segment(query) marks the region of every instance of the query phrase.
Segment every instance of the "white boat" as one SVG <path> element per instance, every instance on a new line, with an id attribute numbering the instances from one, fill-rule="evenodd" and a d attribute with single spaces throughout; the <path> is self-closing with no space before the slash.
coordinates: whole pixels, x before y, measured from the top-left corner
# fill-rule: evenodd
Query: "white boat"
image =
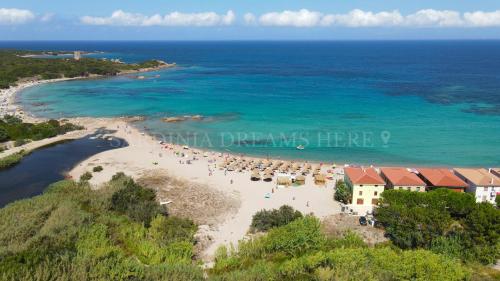
<path id="1" fill-rule="evenodd" d="M 295 148 L 299 150 L 303 150 L 306 148 L 302 145 L 300 145 Z"/>

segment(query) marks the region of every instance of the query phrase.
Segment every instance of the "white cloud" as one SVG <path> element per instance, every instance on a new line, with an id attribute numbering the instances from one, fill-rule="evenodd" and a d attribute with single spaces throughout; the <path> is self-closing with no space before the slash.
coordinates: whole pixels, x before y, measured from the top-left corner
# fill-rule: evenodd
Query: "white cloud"
<path id="1" fill-rule="evenodd" d="M 328 23 L 341 26 L 354 27 L 363 27 L 386 26 L 392 26 L 399 25 L 404 22 L 403 16 L 397 11 L 384 12 L 374 13 L 370 11 L 366 12 L 362 10 L 356 9 L 351 11 L 347 14 L 340 14 L 328 16 L 329 18 Z"/>
<path id="2" fill-rule="evenodd" d="M 339 26 L 356 28 L 363 27 L 471 27 L 485 27 L 500 26 L 500 10 L 489 12 L 478 11 L 461 13 L 453 10 L 444 10 L 424 9 L 408 15 L 402 15 L 398 10 L 375 12 L 356 9 L 344 14 L 326 14 L 305 9 L 296 11 L 287 10 L 280 12 L 271 12 L 263 14 L 258 19 L 255 15 L 248 13 L 244 18 L 246 23 L 258 23 L 263 26 L 313 27 L 322 26 Z"/>
<path id="3" fill-rule="evenodd" d="M 28 22 L 34 19 L 35 15 L 29 10 L 18 9 L 12 8 L 13 9 L 5 8 L 0 8 L 0 25 L 8 25 L 23 24 Z"/>
<path id="4" fill-rule="evenodd" d="M 311 27 L 316 26 L 320 24 L 323 16 L 321 13 L 317 12 L 310 11 L 306 9 L 302 9 L 298 11 L 292 11 L 286 10 L 282 12 L 274 12 L 268 13 L 261 15 L 259 19 L 259 23 L 266 26 L 282 26 L 305 27 Z"/>
<path id="5" fill-rule="evenodd" d="M 447 10 L 442 11 L 430 9 L 424 9 L 426 10 L 421 10 L 413 14 L 406 16 L 406 25 L 411 26 L 439 26 L 444 27 L 461 26 L 463 25 L 463 21 L 459 12 Z"/>
<path id="6" fill-rule="evenodd" d="M 40 21 L 44 22 L 48 22 L 52 20 L 54 16 L 54 14 L 52 13 L 47 13 L 45 14 L 40 17 Z"/>
<path id="7" fill-rule="evenodd" d="M 244 20 L 246 24 L 255 24 L 256 22 L 256 18 L 254 14 L 250 13 L 246 13 L 244 16 Z"/>
<path id="8" fill-rule="evenodd" d="M 99 17 L 85 16 L 80 19 L 81 23 L 89 25 L 103 25 L 126 26 L 207 26 L 230 25 L 234 22 L 236 17 L 233 11 L 229 10 L 226 14 L 218 14 L 214 12 L 188 13 L 173 12 L 163 16 L 158 14 L 151 16 L 147 16 L 142 14 L 125 12 L 121 10 L 116 10 L 108 17 Z"/>
<path id="9" fill-rule="evenodd" d="M 464 13 L 464 19 L 467 25 L 471 26 L 480 27 L 487 27 L 500 26 L 500 10 L 496 10 L 498 11 L 488 12 L 478 11 L 474 12 L 470 12 Z"/>

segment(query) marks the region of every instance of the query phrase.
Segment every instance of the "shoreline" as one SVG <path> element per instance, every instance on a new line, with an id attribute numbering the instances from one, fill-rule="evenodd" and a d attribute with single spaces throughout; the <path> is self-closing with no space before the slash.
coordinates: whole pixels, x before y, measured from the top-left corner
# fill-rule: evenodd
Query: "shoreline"
<path id="1" fill-rule="evenodd" d="M 45 84 L 52 83 L 76 80 L 83 80 L 113 77 L 114 76 L 98 75 L 93 74 L 88 76 L 69 77 L 65 77 L 53 79 L 45 79 L 39 80 L 35 78 L 26 78 L 18 82 L 16 86 L 12 86 L 6 89 L 0 89 L 0 116 L 7 114 L 15 115 L 28 122 L 35 122 L 44 119 L 33 116 L 24 111 L 18 103 L 16 103 L 16 96 L 24 90 L 31 87 Z M 122 76 L 139 73 L 144 73 L 156 71 L 163 69 L 176 67 L 175 63 L 170 64 L 165 62 L 157 67 L 148 68 L 144 68 L 136 70 L 127 70 L 119 72 L 116 76 Z"/>

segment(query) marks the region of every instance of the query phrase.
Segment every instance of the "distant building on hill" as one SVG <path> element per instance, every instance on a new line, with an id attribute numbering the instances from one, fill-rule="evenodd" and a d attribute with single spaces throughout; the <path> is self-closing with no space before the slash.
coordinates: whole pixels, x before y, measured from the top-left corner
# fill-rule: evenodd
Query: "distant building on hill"
<path id="1" fill-rule="evenodd" d="M 447 188 L 457 192 L 463 192 L 467 186 L 465 182 L 453 173 L 450 169 L 442 168 L 418 168 L 419 176 L 427 185 L 428 189 L 439 188 Z"/>
<path id="2" fill-rule="evenodd" d="M 81 52 L 79 51 L 74 51 L 74 60 L 78 61 L 79 60 L 81 59 Z"/>
<path id="3" fill-rule="evenodd" d="M 352 193 L 352 202 L 351 206 L 353 210 L 359 214 L 372 213 L 373 207 L 377 205 L 381 194 L 384 190 L 385 186 L 385 182 L 377 173 L 374 168 L 352 167 L 348 167 L 344 169 L 345 176 L 344 181 Z"/>
<path id="4" fill-rule="evenodd" d="M 387 168 L 381 168 L 380 173 L 381 177 L 386 181 L 386 188 L 390 189 L 401 190 L 424 192 L 426 188 L 426 185 L 424 181 L 418 177 L 415 173 L 411 172 L 407 168 L 397 167 L 389 167 Z"/>
<path id="5" fill-rule="evenodd" d="M 496 204 L 495 200 L 497 195 L 500 196 L 500 178 L 483 168 L 481 169 L 455 168 L 454 170 L 456 175 L 465 181 L 468 185 L 465 191 L 469 192 L 474 193 L 477 202 L 488 202 L 494 204 Z"/>

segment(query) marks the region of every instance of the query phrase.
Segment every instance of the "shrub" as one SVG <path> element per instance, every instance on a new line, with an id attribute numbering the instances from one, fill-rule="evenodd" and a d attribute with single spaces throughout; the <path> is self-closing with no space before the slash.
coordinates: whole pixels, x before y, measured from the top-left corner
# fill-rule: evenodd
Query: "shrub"
<path id="1" fill-rule="evenodd" d="M 196 233 L 197 229 L 196 225 L 191 220 L 175 217 L 167 217 L 160 215 L 152 219 L 151 225 L 149 229 L 149 234 L 155 241 L 161 245 L 165 245 L 176 242 L 187 241 L 192 242 L 193 236 Z"/>
<path id="2" fill-rule="evenodd" d="M 118 181 L 118 180 L 126 178 L 126 175 L 122 172 L 117 172 L 114 176 L 113 174 L 111 181 Z"/>
<path id="3" fill-rule="evenodd" d="M 0 159 L 0 170 L 8 168 L 13 166 L 19 163 L 23 158 L 25 156 L 29 154 L 29 151 L 22 150 L 18 152 L 7 156 Z"/>
<path id="4" fill-rule="evenodd" d="M 349 204 L 351 200 L 352 196 L 351 192 L 347 186 L 344 181 L 340 180 L 336 182 L 336 190 L 334 195 L 334 199 L 345 204 Z"/>
<path id="5" fill-rule="evenodd" d="M 4 115 L 3 119 L 8 125 L 12 125 L 21 124 L 23 120 L 15 116 L 11 115 Z"/>
<path id="6" fill-rule="evenodd" d="M 90 172 L 86 172 L 80 176 L 80 181 L 88 181 L 92 178 L 92 174 Z"/>
<path id="7" fill-rule="evenodd" d="M 100 166 L 97 166 L 93 168 L 93 172 L 99 172 L 103 171 L 103 167 L 99 165 Z"/>
<path id="8" fill-rule="evenodd" d="M 8 133 L 6 129 L 2 127 L 0 127 L 0 142 L 4 142 L 8 140 L 9 140 L 9 137 Z"/>
<path id="9" fill-rule="evenodd" d="M 296 220 L 284 226 L 270 230 L 266 237 L 264 249 L 268 252 L 281 252 L 288 256 L 297 256 L 313 250 L 321 249 L 326 241 L 324 236 L 321 231 L 320 223 L 318 219 L 312 216 L 307 216 Z"/>
<path id="10" fill-rule="evenodd" d="M 266 210 L 262 210 L 258 212 L 253 216 L 252 220 L 251 229 L 254 231 L 267 231 L 272 228 L 282 226 L 287 224 L 299 218 L 303 217 L 301 212 L 293 209 L 292 207 L 287 205 L 283 205 L 278 209 Z"/>
<path id="11" fill-rule="evenodd" d="M 15 147 L 18 147 L 23 145 L 29 143 L 29 140 L 23 139 L 19 139 L 15 141 L 14 144 Z"/>
<path id="12" fill-rule="evenodd" d="M 138 222 L 142 222 L 147 226 L 149 226 L 151 221 L 156 215 L 165 213 L 164 209 L 155 201 L 156 196 L 155 192 L 151 189 L 144 188 L 136 184 L 133 180 L 130 179 L 124 182 L 125 187 L 119 190 L 113 194 L 111 199 L 112 209 L 113 210 L 126 215 Z"/>

